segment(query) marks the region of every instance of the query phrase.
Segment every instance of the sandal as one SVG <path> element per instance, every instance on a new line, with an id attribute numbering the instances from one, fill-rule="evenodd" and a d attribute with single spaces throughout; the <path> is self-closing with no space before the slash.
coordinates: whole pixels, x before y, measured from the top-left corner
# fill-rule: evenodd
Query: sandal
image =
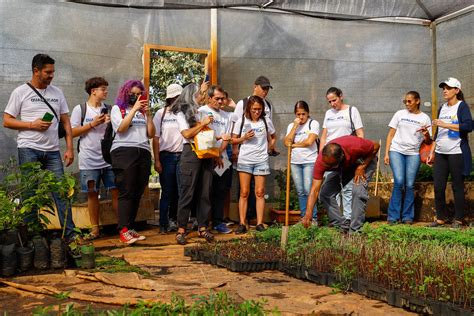
<path id="1" fill-rule="evenodd" d="M 82 238 L 87 241 L 95 240 L 96 239 L 100 237 L 100 233 L 92 233 L 92 232 L 88 234 Z"/>
<path id="2" fill-rule="evenodd" d="M 201 230 L 199 230 L 198 235 L 199 233 L 199 237 L 203 238 L 208 242 L 213 242 L 214 240 L 214 236 L 210 231 L 205 228 Z"/>
<path id="3" fill-rule="evenodd" d="M 427 227 L 441 227 L 445 225 L 445 222 L 441 222 L 437 220 L 435 220 L 435 221 L 427 225 Z"/>
<path id="4" fill-rule="evenodd" d="M 179 232 L 178 232 L 175 237 L 178 244 L 183 245 L 185 245 L 187 243 L 186 238 L 186 232 L 181 233 Z"/>

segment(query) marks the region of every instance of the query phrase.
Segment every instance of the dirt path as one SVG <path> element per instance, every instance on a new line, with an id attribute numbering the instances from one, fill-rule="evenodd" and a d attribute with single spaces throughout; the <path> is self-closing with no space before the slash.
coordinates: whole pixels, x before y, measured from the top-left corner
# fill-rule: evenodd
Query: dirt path
<path id="1" fill-rule="evenodd" d="M 150 277 L 144 279 L 134 274 L 115 275 L 116 280 L 111 280 L 98 274 L 99 279 L 72 271 L 44 275 L 16 277 L 7 280 L 26 286 L 31 286 L 39 292 L 44 291 L 48 294 L 34 293 L 9 286 L 0 287 L 0 310 L 12 315 L 30 313 L 38 306 L 56 305 L 73 302 L 77 305 L 91 304 L 86 300 L 99 298 L 103 303 L 111 303 L 123 301 L 143 300 L 169 302 L 173 292 L 191 300 L 194 295 L 208 295 L 211 289 L 218 291 L 226 291 L 232 297 L 239 301 L 264 298 L 268 301 L 266 308 L 270 310 L 276 307 L 284 314 L 349 315 L 408 315 L 413 313 L 355 294 L 335 294 L 332 288 L 321 286 L 289 277 L 278 271 L 267 271 L 255 273 L 234 273 L 222 268 L 197 262 L 191 262 L 189 258 L 183 256 L 183 247 L 175 244 L 173 235 L 158 235 L 154 229 L 146 232 L 147 240 L 130 247 L 123 247 L 117 241 L 116 237 L 105 238 L 95 242 L 98 251 L 105 255 L 120 257 L 150 273 Z M 117 308 L 117 305 L 92 303 L 93 307 L 98 309 Z M 69 292 L 69 298 L 61 300 L 52 296 L 53 291 L 60 294 Z M 229 236 L 219 236 L 219 239 L 234 238 L 233 234 Z M 191 235 L 191 241 L 198 241 L 195 235 Z M 112 285 L 115 281 L 122 286 Z"/>

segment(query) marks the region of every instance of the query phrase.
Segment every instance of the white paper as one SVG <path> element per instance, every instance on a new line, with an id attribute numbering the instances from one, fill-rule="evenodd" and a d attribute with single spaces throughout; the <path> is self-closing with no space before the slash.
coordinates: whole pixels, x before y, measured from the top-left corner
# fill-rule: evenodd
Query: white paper
<path id="1" fill-rule="evenodd" d="M 222 176 L 224 173 L 232 164 L 228 159 L 226 155 L 222 158 L 223 166 L 223 167 L 216 166 L 214 170 L 218 176 Z"/>

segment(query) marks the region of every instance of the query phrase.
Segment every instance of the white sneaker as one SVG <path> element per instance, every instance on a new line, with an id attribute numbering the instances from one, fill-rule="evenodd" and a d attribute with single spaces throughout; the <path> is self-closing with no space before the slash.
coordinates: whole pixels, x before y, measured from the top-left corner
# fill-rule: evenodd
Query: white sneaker
<path id="1" fill-rule="evenodd" d="M 133 237 L 137 239 L 138 241 L 142 241 L 146 239 L 146 236 L 142 235 L 140 235 L 133 229 L 131 229 L 127 231 L 133 236 L 131 237 Z"/>

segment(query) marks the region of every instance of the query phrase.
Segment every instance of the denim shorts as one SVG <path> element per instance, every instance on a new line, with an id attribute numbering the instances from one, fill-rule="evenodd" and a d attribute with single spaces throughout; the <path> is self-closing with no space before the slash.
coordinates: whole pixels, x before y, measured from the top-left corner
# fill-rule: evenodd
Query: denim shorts
<path id="1" fill-rule="evenodd" d="M 246 164 L 238 163 L 237 166 L 237 171 L 239 172 L 243 172 L 259 176 L 266 175 L 270 175 L 270 170 L 268 160 L 267 161 L 259 163 L 251 164 Z"/>
<path id="2" fill-rule="evenodd" d="M 111 189 L 116 188 L 115 183 L 115 177 L 113 172 L 112 167 L 107 167 L 102 169 L 98 169 L 80 170 L 81 188 L 81 192 L 89 192 L 88 185 L 88 181 L 95 181 L 95 188 L 94 192 L 99 192 L 101 179 L 106 189 Z"/>

